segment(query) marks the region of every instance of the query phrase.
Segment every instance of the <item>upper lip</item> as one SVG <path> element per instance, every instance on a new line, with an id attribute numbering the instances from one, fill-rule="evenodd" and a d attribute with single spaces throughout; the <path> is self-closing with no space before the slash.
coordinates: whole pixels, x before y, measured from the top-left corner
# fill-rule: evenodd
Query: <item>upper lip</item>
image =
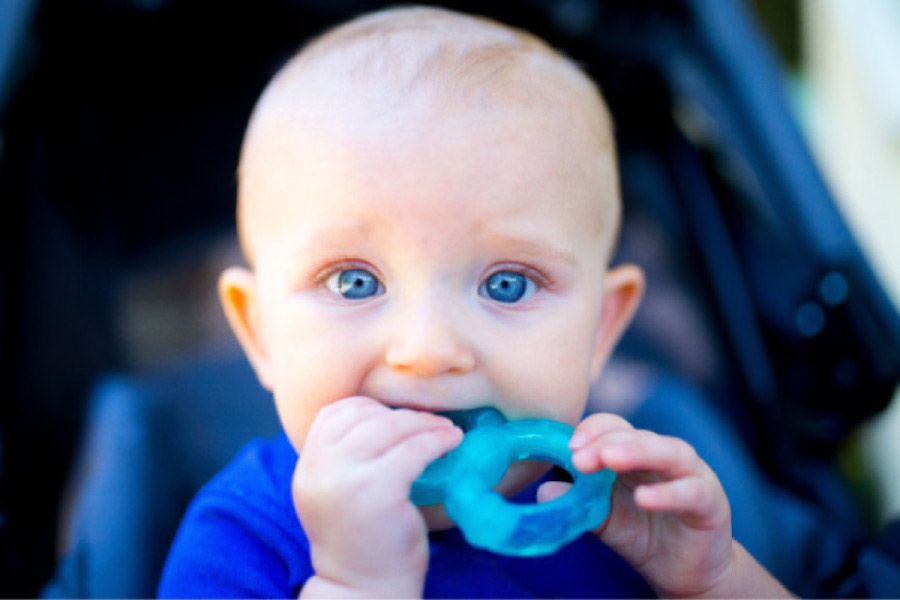
<path id="1" fill-rule="evenodd" d="M 382 377 L 368 382 L 360 388 L 360 393 L 372 397 L 387 406 L 429 412 L 436 412 L 471 409 L 491 404 L 490 386 L 486 386 L 483 382 L 473 381 L 395 377 Z"/>
<path id="2" fill-rule="evenodd" d="M 382 403 L 393 408 L 398 408 L 414 410 L 426 412 L 439 412 L 451 410 L 463 410 L 485 405 L 482 403 L 471 405 L 467 402 L 454 402 L 453 400 L 445 398 L 431 400 L 427 398 L 407 399 L 402 399 L 386 397 L 375 397 Z"/>
<path id="3" fill-rule="evenodd" d="M 394 408 L 400 408 L 428 412 L 437 412 L 463 410 L 477 408 L 492 404 L 488 398 L 458 395 L 451 392 L 439 393 L 420 393 L 416 394 L 410 393 L 396 394 L 386 393 L 373 395 L 373 397 L 385 405 Z"/>

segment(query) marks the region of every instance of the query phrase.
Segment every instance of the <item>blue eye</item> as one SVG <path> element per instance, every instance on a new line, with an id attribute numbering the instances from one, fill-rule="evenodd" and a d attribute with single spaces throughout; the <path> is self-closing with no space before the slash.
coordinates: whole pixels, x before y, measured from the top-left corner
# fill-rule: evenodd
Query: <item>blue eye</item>
<path id="1" fill-rule="evenodd" d="M 524 274 L 512 271 L 504 270 L 492 274 L 481 286 L 479 293 L 501 303 L 514 303 L 531 296 L 536 288 L 535 282 Z"/>
<path id="2" fill-rule="evenodd" d="M 383 293 L 383 287 L 377 277 L 365 269 L 354 268 L 336 272 L 329 276 L 326 282 L 326 287 L 333 292 L 339 294 L 346 299 L 355 300 L 363 299 Z"/>

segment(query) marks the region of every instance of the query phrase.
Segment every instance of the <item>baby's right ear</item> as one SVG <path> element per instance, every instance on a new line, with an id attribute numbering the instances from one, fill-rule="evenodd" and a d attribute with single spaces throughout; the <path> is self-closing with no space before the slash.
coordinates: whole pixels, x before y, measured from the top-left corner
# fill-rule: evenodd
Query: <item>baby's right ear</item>
<path id="1" fill-rule="evenodd" d="M 226 317 L 230 325 L 255 371 L 260 382 L 266 389 L 271 390 L 271 363 L 262 332 L 256 278 L 252 271 L 241 267 L 229 267 L 220 274 L 218 290 Z"/>

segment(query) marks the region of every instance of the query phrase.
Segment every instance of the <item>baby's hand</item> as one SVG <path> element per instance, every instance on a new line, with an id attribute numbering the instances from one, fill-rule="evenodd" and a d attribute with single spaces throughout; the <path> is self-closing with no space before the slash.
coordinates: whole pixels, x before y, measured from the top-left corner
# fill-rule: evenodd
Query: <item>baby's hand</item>
<path id="1" fill-rule="evenodd" d="M 463 433 L 446 418 L 424 412 L 391 409 L 370 398 L 350 397 L 331 404 L 320 411 L 310 429 L 296 467 L 293 485 L 294 503 L 310 542 L 311 559 L 316 575 L 307 584 L 302 592 L 315 596 L 342 595 L 408 597 L 421 595 L 428 562 L 427 528 L 420 514 L 409 498 L 411 484 L 430 462 L 458 445 Z"/>
<path id="2" fill-rule="evenodd" d="M 639 571 L 662 597 L 696 596 L 713 591 L 725 576 L 732 559 L 732 534 L 729 502 L 717 477 L 689 444 L 677 438 L 661 436 L 647 430 L 637 430 L 620 417 L 605 413 L 592 415 L 579 424 L 570 442 L 575 467 L 586 474 L 607 467 L 619 474 L 613 490 L 610 517 L 596 532 L 602 541 L 614 549 Z M 539 497 L 544 500 L 559 494 L 564 486 L 547 484 L 540 491 Z"/>

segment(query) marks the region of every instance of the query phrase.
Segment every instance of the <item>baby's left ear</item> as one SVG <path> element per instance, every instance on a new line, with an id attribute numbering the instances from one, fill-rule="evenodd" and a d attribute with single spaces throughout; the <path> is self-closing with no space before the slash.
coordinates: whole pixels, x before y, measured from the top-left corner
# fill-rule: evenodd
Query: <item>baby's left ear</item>
<path id="1" fill-rule="evenodd" d="M 621 265 L 608 271 L 604 281 L 604 294 L 600 320 L 590 369 L 591 381 L 595 381 L 599 376 L 601 371 L 622 335 L 634 316 L 645 288 L 645 278 L 642 270 L 635 265 Z"/>

